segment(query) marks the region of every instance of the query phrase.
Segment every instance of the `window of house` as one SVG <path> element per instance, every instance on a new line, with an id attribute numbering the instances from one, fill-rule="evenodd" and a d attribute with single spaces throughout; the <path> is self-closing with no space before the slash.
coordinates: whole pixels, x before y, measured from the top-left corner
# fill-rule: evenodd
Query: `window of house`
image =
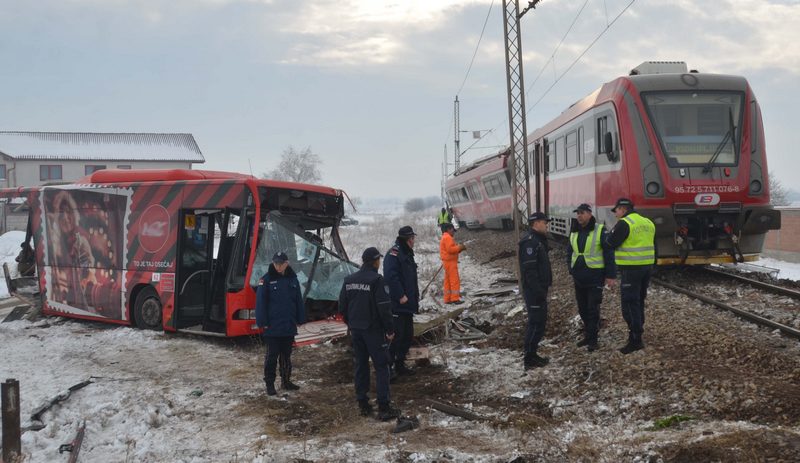
<path id="1" fill-rule="evenodd" d="M 129 170 L 131 169 L 131 165 L 116 165 L 117 169 L 122 169 Z"/>
<path id="2" fill-rule="evenodd" d="M 85 168 L 85 175 L 89 175 L 99 170 L 103 170 L 107 168 L 105 165 L 86 165 Z"/>
<path id="3" fill-rule="evenodd" d="M 62 170 L 62 165 L 40 165 L 40 181 L 59 180 L 63 179 Z"/>
<path id="4" fill-rule="evenodd" d="M 4 180 L 7 178 L 6 165 L 4 164 L 0 164 L 0 180 Z"/>

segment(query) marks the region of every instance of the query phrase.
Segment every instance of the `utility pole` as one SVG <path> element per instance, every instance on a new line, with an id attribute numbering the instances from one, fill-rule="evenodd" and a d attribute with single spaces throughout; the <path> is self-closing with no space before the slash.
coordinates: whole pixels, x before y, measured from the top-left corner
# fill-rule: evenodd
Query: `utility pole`
<path id="1" fill-rule="evenodd" d="M 448 175 L 447 168 L 447 146 L 445 143 L 444 147 L 444 151 L 442 169 L 441 193 L 441 197 L 444 205 L 447 203 L 446 192 L 446 183 Z"/>
<path id="2" fill-rule="evenodd" d="M 454 159 L 454 173 L 458 173 L 460 166 L 460 158 L 461 154 L 460 149 L 460 112 L 458 96 L 456 95 L 454 103 L 454 127 L 455 137 L 454 144 L 455 148 Z"/>
<path id="3" fill-rule="evenodd" d="M 509 161 L 512 180 L 512 198 L 513 206 L 512 210 L 516 242 L 520 240 L 523 226 L 527 224 L 527 217 L 531 213 L 530 202 L 530 187 L 527 148 L 526 108 L 525 103 L 520 23 L 520 19 L 529 9 L 534 8 L 540 0 L 529 1 L 527 6 L 520 14 L 519 5 L 519 0 L 503 0 L 506 68 L 509 124 L 510 136 L 510 154 Z M 537 195 L 539 190 L 537 176 Z"/>

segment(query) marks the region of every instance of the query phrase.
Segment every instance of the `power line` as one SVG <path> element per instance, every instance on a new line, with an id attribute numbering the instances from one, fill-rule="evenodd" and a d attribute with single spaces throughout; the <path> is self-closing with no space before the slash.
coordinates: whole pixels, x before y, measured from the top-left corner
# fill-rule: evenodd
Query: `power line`
<path id="1" fill-rule="evenodd" d="M 528 87 L 527 92 L 531 91 L 547 67 L 549 63 L 553 61 L 557 52 L 567 36 L 571 31 L 577 21 L 587 5 L 589 0 L 585 0 L 584 4 L 580 9 L 567 30 L 562 37 L 560 41 L 554 49 L 550 57 L 546 63 L 542 67 L 532 84 Z"/>
<path id="2" fill-rule="evenodd" d="M 479 39 L 477 43 L 465 76 L 459 89 L 456 93 L 458 96 L 463 89 L 471 71 L 473 64 L 481 43 L 493 6 L 495 0 L 492 0 L 483 25 Z"/>
<path id="3" fill-rule="evenodd" d="M 581 53 L 567 68 L 562 74 L 558 76 L 554 82 L 548 88 L 536 101 L 535 103 L 526 110 L 526 113 L 530 113 L 549 92 L 572 68 L 614 24 L 636 0 L 631 0 L 630 2 L 606 27 Z"/>
<path id="4" fill-rule="evenodd" d="M 492 0 L 483 25 L 480 35 L 464 78 L 456 94 L 457 97 L 463 89 L 469 76 L 482 40 L 491 12 L 493 8 L 494 0 Z M 448 132 L 446 138 L 446 143 L 450 136 L 453 123 L 453 117 L 452 114 L 450 120 L 448 124 Z"/>

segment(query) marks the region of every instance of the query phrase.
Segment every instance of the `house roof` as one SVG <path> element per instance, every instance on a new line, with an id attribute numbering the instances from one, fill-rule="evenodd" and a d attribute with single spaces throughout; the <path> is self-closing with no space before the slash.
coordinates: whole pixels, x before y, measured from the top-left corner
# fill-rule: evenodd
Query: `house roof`
<path id="1" fill-rule="evenodd" d="M 15 159 L 62 160 L 156 161 L 181 161 L 203 163 L 205 159 L 191 134 L 170 133 L 81 133 L 59 132 L 16 132 L 0 131 L 0 153 Z"/>

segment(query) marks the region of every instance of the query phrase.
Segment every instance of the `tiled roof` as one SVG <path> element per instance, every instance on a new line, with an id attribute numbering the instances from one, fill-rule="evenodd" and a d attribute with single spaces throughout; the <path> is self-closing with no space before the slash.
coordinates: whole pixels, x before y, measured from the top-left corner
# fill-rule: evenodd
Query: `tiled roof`
<path id="1" fill-rule="evenodd" d="M 162 133 L 79 133 L 57 132 L 0 132 L 0 153 L 16 159 L 88 160 L 135 161 L 181 161 L 203 163 L 205 159 L 191 134 Z"/>

